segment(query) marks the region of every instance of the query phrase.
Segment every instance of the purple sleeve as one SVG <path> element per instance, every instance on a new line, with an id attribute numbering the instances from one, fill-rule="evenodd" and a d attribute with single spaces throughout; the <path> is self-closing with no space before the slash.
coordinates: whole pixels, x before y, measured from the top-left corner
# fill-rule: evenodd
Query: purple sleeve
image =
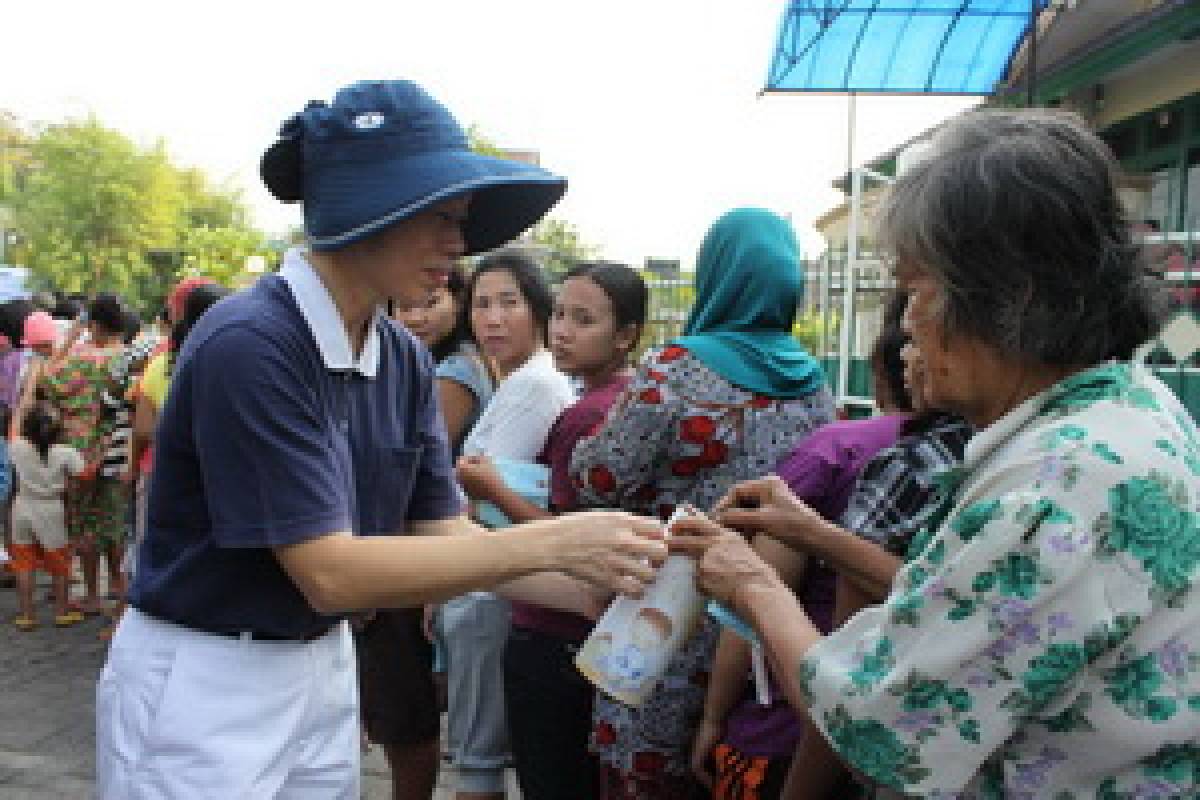
<path id="1" fill-rule="evenodd" d="M 786 482 L 794 494 L 827 519 L 836 519 L 834 490 L 842 467 L 825 438 L 818 432 L 807 438 L 788 456 L 782 460 L 776 469 L 776 474 Z"/>

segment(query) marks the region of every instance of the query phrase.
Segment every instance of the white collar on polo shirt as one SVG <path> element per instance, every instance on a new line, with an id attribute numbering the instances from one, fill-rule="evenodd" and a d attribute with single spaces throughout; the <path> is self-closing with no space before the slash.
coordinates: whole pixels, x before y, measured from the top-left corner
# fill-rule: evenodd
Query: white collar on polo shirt
<path id="1" fill-rule="evenodd" d="M 367 335 L 359 357 L 355 360 L 352 347 L 342 319 L 332 297 L 300 248 L 291 248 L 286 253 L 279 274 L 291 291 L 302 315 L 313 334 L 326 368 L 332 371 L 354 371 L 368 378 L 374 378 L 377 374 L 380 356 L 379 332 L 377 327 L 380 310 L 376 314 L 368 328 Z"/>

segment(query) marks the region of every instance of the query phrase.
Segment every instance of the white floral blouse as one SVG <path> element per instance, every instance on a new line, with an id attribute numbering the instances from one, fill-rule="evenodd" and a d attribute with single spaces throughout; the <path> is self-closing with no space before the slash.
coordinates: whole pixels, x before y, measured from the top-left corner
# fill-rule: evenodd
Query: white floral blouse
<path id="1" fill-rule="evenodd" d="M 1200 798 L 1200 600 L 1195 585 L 1200 574 L 1200 446 L 1194 421 L 1166 387 L 1141 367 L 1112 363 L 1078 373 L 1023 404 L 971 440 L 962 467 L 944 475 L 945 502 L 916 542 L 884 605 L 864 610 L 812 649 L 800 668 L 813 719 L 843 757 L 862 775 L 904 794 L 938 798 L 1102 798 Z"/>

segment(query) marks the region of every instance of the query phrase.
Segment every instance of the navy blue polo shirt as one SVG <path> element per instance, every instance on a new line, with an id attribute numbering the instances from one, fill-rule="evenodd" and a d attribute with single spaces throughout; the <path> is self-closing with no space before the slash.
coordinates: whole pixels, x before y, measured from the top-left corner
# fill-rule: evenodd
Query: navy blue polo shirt
<path id="1" fill-rule="evenodd" d="M 462 505 L 434 389 L 431 356 L 406 330 L 377 315 L 359 357 L 355 357 L 331 297 L 301 254 L 292 251 L 279 275 L 268 276 L 210 309 L 190 333 L 175 366 L 169 396 L 160 416 L 148 504 L 147 529 L 131 593 L 131 604 L 149 615 L 204 631 L 247 632 L 299 638 L 321 631 L 337 618 L 315 613 L 270 550 L 342 530 L 360 535 L 401 534 L 409 521 L 445 519 L 461 513 Z"/>

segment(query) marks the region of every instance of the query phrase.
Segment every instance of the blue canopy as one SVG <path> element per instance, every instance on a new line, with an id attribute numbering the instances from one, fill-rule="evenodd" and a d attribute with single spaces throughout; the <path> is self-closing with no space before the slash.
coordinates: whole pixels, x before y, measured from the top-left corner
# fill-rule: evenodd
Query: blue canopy
<path id="1" fill-rule="evenodd" d="M 783 16 L 764 91 L 854 93 L 991 94 L 1005 74 L 1012 58 L 1030 26 L 1034 11 L 1044 8 L 1048 0 L 791 0 Z"/>

